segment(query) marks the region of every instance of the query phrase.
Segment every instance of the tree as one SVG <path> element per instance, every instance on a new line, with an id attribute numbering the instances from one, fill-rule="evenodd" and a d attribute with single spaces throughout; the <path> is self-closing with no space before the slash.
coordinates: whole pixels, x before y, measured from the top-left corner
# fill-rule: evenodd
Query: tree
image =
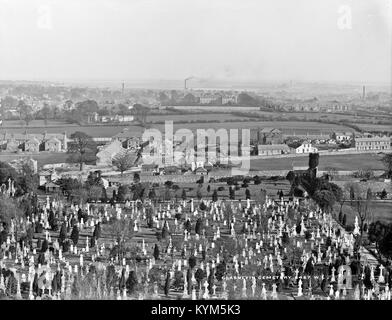
<path id="1" fill-rule="evenodd" d="M 184 188 L 182 191 L 182 195 L 181 196 L 182 200 L 184 200 L 184 202 L 187 198 L 186 190 Z"/>
<path id="2" fill-rule="evenodd" d="M 155 244 L 153 255 L 156 261 L 157 259 L 158 261 L 160 254 L 159 248 L 157 244 Z"/>
<path id="3" fill-rule="evenodd" d="M 229 199 L 231 200 L 235 200 L 235 191 L 233 187 L 230 187 L 229 190 Z"/>
<path id="4" fill-rule="evenodd" d="M 72 196 L 73 196 L 76 190 L 78 190 L 82 189 L 82 184 L 78 179 L 70 178 L 65 178 L 63 177 L 56 181 L 57 183 L 66 194 L 68 199 L 68 200 L 72 200 Z"/>
<path id="5" fill-rule="evenodd" d="M 250 199 L 251 197 L 251 195 L 249 189 L 246 189 L 245 193 L 246 199 Z"/>
<path id="6" fill-rule="evenodd" d="M 151 188 L 149 192 L 148 197 L 150 200 L 155 201 L 157 197 L 156 191 L 154 187 L 152 188 Z"/>
<path id="7" fill-rule="evenodd" d="M 117 170 L 121 172 L 121 176 L 126 171 L 133 167 L 135 164 L 136 159 L 136 155 L 131 153 L 128 151 L 122 154 L 117 154 L 114 158 L 112 162 L 113 166 L 114 166 L 118 169 Z"/>
<path id="8" fill-rule="evenodd" d="M 8 188 L 8 179 L 14 180 L 15 182 L 16 178 L 17 180 L 18 174 L 15 169 L 8 164 L 8 163 L 0 161 L 0 185 L 2 184 L 6 184 Z"/>
<path id="9" fill-rule="evenodd" d="M 198 218 L 197 222 L 196 220 L 195 233 L 201 235 L 201 231 L 203 226 L 203 222 L 201 218 Z"/>
<path id="10" fill-rule="evenodd" d="M 198 200 L 201 200 L 202 199 L 202 195 L 201 188 L 198 188 L 196 194 L 196 198 L 197 196 Z"/>
<path id="11" fill-rule="evenodd" d="M 379 244 L 379 249 L 382 254 L 389 260 L 392 258 L 392 226 L 390 225 L 389 225 L 385 235 L 380 241 Z"/>
<path id="12" fill-rule="evenodd" d="M 388 153 L 383 156 L 381 160 L 383 163 L 385 167 L 387 177 L 390 178 L 392 178 L 392 153 Z"/>
<path id="13" fill-rule="evenodd" d="M 29 165 L 25 164 L 22 167 L 22 173 L 19 177 L 18 180 L 18 184 L 24 193 L 35 193 L 37 190 L 39 183 L 39 179 L 38 175 L 34 173 L 34 172 Z"/>
<path id="14" fill-rule="evenodd" d="M 127 185 L 120 185 L 118 189 L 117 196 L 117 201 L 123 202 L 126 201 L 129 197 L 129 189 Z"/>
<path id="15" fill-rule="evenodd" d="M 384 189 L 386 188 L 384 188 L 381 193 L 380 195 L 380 199 L 386 199 L 388 194 L 387 195 L 387 191 Z"/>
<path id="16" fill-rule="evenodd" d="M 188 260 L 189 266 L 191 269 L 194 269 L 195 265 L 196 267 L 197 260 L 195 256 L 191 256 Z"/>
<path id="17" fill-rule="evenodd" d="M 260 177 L 256 175 L 253 179 L 255 185 L 257 185 L 261 184 L 261 180 L 262 181 Z"/>
<path id="18" fill-rule="evenodd" d="M 217 202 L 218 198 L 218 194 L 216 189 L 215 189 L 212 196 L 212 200 L 213 202 Z"/>
<path id="19" fill-rule="evenodd" d="M 79 231 L 77 226 L 75 225 L 73 228 L 72 233 L 71 231 L 71 235 L 70 237 L 73 242 L 74 245 L 77 245 L 79 238 Z"/>
<path id="20" fill-rule="evenodd" d="M 360 232 L 359 243 L 362 244 L 363 227 L 366 220 L 368 219 L 371 212 L 370 210 L 371 206 L 371 202 L 373 198 L 372 190 L 370 188 L 366 189 L 362 188 L 358 183 L 352 183 L 346 185 L 347 190 L 349 194 L 349 203 L 352 209 L 356 211 L 360 221 Z"/>
<path id="21" fill-rule="evenodd" d="M 79 163 L 81 172 L 84 163 L 88 161 L 92 161 L 96 159 L 95 154 L 96 156 L 96 145 L 90 136 L 83 132 L 78 131 L 74 133 L 69 137 L 74 141 L 68 144 L 68 152 L 70 155 L 67 162 L 75 163 Z"/>
<path id="22" fill-rule="evenodd" d="M 14 198 L 10 198 L 3 195 L 0 195 L 0 221 L 3 221 L 9 224 L 11 220 L 11 218 L 19 218 L 23 216 L 23 213 L 17 202 Z"/>
<path id="23" fill-rule="evenodd" d="M 47 125 L 47 121 L 49 117 L 51 111 L 49 106 L 48 103 L 45 102 L 43 107 L 40 111 L 40 112 L 42 115 L 43 116 L 45 125 Z"/>
<path id="24" fill-rule="evenodd" d="M 319 190 L 321 191 L 316 191 L 314 195 L 313 194 L 313 198 L 316 202 L 322 209 L 327 211 L 331 211 L 336 201 L 336 199 L 333 192 L 328 190 Z"/>
<path id="25" fill-rule="evenodd" d="M 343 216 L 342 223 L 343 226 L 346 226 L 346 222 L 347 218 L 345 213 Z"/>
<path id="26" fill-rule="evenodd" d="M 127 106 L 123 104 L 119 103 L 121 104 L 118 104 L 119 114 L 123 117 L 123 121 L 125 116 L 128 112 L 129 111 Z"/>
<path id="27" fill-rule="evenodd" d="M 33 114 L 33 110 L 31 106 L 26 104 L 23 100 L 20 100 L 18 104 L 18 109 L 20 117 L 20 119 L 25 121 L 26 125 L 27 126 L 28 126 L 30 122 L 34 119 Z"/>
<path id="28" fill-rule="evenodd" d="M 89 198 L 94 201 L 97 202 L 102 196 L 102 187 L 100 186 L 98 186 L 94 185 L 96 186 L 91 186 L 88 191 Z"/>
<path id="29" fill-rule="evenodd" d="M 371 223 L 368 228 L 368 238 L 371 242 L 376 244 L 376 248 L 378 252 L 379 250 L 379 246 L 380 244 L 384 239 L 389 230 L 389 226 L 379 221 L 378 221 Z"/>

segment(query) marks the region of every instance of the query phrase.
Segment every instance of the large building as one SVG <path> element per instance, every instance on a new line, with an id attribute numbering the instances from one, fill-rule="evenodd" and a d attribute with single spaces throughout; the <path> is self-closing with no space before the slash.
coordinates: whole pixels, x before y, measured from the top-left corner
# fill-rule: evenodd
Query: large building
<path id="1" fill-rule="evenodd" d="M 359 151 L 368 150 L 390 150 L 391 148 L 391 138 L 386 136 L 381 137 L 379 136 L 374 136 L 372 137 L 356 137 L 354 138 L 355 144 L 355 149 Z"/>
<path id="2" fill-rule="evenodd" d="M 286 154 L 290 153 L 291 150 L 290 147 L 284 144 L 273 144 L 271 145 L 258 145 L 258 155 L 266 156 L 273 155 L 277 155 Z"/>

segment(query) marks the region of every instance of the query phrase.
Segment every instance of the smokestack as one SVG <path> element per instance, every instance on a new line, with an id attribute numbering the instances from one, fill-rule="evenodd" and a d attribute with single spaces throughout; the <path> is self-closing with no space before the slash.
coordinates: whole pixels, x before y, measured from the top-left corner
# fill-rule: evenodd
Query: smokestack
<path id="1" fill-rule="evenodd" d="M 366 89 L 364 85 L 363 88 L 362 99 L 365 100 L 366 96 Z"/>
<path id="2" fill-rule="evenodd" d="M 124 90 L 125 86 L 124 82 L 122 82 L 122 95 L 124 95 Z"/>

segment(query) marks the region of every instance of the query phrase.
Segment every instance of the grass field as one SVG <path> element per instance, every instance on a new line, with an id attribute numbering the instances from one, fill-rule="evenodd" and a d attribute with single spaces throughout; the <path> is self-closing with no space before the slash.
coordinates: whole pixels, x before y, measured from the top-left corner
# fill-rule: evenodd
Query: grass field
<path id="1" fill-rule="evenodd" d="M 342 155 L 320 156 L 318 170 L 326 170 L 329 166 L 341 171 L 349 170 L 356 170 L 366 168 L 370 168 L 374 170 L 383 170 L 384 166 L 380 160 L 382 156 L 375 154 L 352 154 L 348 155 Z M 278 170 L 291 169 L 294 161 L 295 164 L 302 163 L 307 166 L 308 160 L 308 156 L 304 156 L 304 157 L 272 159 L 261 159 L 251 160 L 250 167 L 255 170 Z"/>
<path id="2" fill-rule="evenodd" d="M 370 124 L 357 124 L 359 125 L 357 126 L 366 131 L 379 131 L 383 132 L 384 131 L 388 132 L 392 132 L 392 125 L 388 125 Z"/>
<path id="3" fill-rule="evenodd" d="M 177 114 L 157 115 L 153 115 L 147 116 L 147 122 L 165 121 L 165 120 L 169 121 L 171 120 L 175 122 L 178 121 L 196 121 L 215 120 L 218 122 L 228 120 L 238 119 L 240 120 L 245 119 L 249 119 L 249 117 L 244 117 L 236 116 L 231 114 L 213 113 L 209 113 L 203 114 L 197 113 L 195 114 Z"/>
<path id="4" fill-rule="evenodd" d="M 284 134 L 319 134 L 321 133 L 328 134 L 334 131 L 350 131 L 350 128 L 342 125 L 327 124 L 315 122 L 289 121 L 252 121 L 250 122 L 222 122 L 200 123 L 192 123 L 178 124 L 174 123 L 175 130 L 182 128 L 187 128 L 192 130 L 212 128 L 216 130 L 220 128 L 231 129 L 254 129 L 268 127 L 280 128 Z M 153 127 L 163 130 L 165 125 L 154 125 Z"/>
<path id="5" fill-rule="evenodd" d="M 222 122 L 218 121 L 209 123 L 174 123 L 174 130 L 185 128 L 193 130 L 213 128 L 214 129 L 224 128 L 227 129 L 239 129 L 243 128 L 252 129 L 267 127 L 274 127 L 282 130 L 284 134 L 308 134 L 330 133 L 334 131 L 348 131 L 351 129 L 342 125 L 327 124 L 315 122 L 287 121 L 261 121 L 239 122 Z M 30 124 L 27 128 L 19 122 L 19 126 L 17 125 L 11 128 L 0 130 L 0 134 L 6 131 L 9 133 L 23 133 L 26 131 L 29 133 L 42 133 L 45 131 L 48 133 L 61 133 L 66 131 L 68 135 L 77 131 L 81 131 L 86 133 L 93 137 L 110 137 L 122 131 L 126 127 L 118 125 L 106 126 L 80 126 L 72 124 L 66 124 L 62 123 L 57 126 L 39 126 L 39 122 Z M 194 120 L 201 119 L 199 115 L 176 115 L 178 116 L 169 115 L 165 116 L 153 116 L 161 121 L 173 119 L 182 120 L 180 119 Z M 235 119 L 228 115 L 218 115 L 205 115 L 203 119 L 209 120 L 220 119 Z M 127 128 L 136 135 L 142 133 L 144 129 L 136 125 L 129 125 Z M 164 133 L 164 124 L 151 125 L 153 128 L 157 128 Z"/>

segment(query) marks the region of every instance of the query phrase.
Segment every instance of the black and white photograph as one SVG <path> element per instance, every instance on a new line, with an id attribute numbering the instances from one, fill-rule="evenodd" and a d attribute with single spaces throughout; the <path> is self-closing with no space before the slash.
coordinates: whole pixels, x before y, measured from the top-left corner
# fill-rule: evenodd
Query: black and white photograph
<path id="1" fill-rule="evenodd" d="M 392 273 L 392 0 L 0 0 L 0 300 L 72 300 L 77 301 L 106 300 L 135 302 L 129 312 L 150 300 L 146 314 L 152 319 L 209 315 L 241 316 L 249 302 L 315 300 L 391 300 Z"/>

